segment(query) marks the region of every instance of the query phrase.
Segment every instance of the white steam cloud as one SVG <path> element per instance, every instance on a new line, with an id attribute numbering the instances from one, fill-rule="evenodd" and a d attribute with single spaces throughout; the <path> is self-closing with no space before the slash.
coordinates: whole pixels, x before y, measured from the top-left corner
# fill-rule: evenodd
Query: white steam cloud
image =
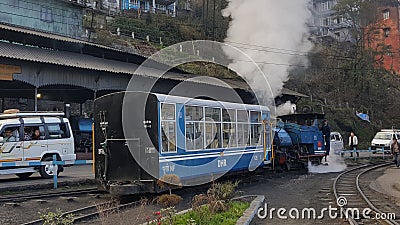
<path id="1" fill-rule="evenodd" d="M 265 75 L 272 89 L 272 94 L 269 88 L 264 86 L 265 82 L 259 82 L 264 78 L 251 76 L 255 73 L 255 69 L 249 59 L 232 53 L 228 48 L 223 50 L 234 62 L 228 66 L 245 76 L 247 80 L 251 85 L 264 99 L 260 99 L 262 104 L 270 104 L 273 100 L 274 96 L 280 95 L 283 84 L 287 81 L 289 72 L 293 65 L 308 65 L 306 54 L 312 47 L 312 43 L 308 40 L 309 34 L 309 30 L 307 24 L 310 20 L 312 15 L 310 10 L 311 4 L 311 0 L 228 0 L 229 4 L 227 8 L 222 11 L 224 17 L 232 17 L 225 42 L 238 48 L 251 57 L 258 65 Z"/>
<path id="2" fill-rule="evenodd" d="M 296 105 L 291 103 L 292 102 L 288 101 L 287 102 L 283 104 L 278 106 L 276 109 L 276 114 L 277 116 L 290 114 L 294 114 L 296 111 Z"/>

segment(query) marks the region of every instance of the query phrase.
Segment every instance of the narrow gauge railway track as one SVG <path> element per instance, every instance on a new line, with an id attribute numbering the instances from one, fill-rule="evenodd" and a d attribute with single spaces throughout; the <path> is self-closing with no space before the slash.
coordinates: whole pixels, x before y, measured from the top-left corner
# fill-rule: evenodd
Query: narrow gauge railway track
<path id="1" fill-rule="evenodd" d="M 67 196 L 85 194 L 93 193 L 97 193 L 99 189 L 95 188 L 86 188 L 84 189 L 80 189 L 64 191 L 50 192 L 31 193 L 25 194 L 18 194 L 10 195 L 0 196 L 0 203 L 3 202 L 19 202 L 34 199 L 50 198 L 54 197 Z"/>
<path id="2" fill-rule="evenodd" d="M 368 187 L 370 185 L 361 184 L 361 179 L 366 179 L 365 175 L 378 169 L 392 165 L 392 162 L 382 162 L 378 164 L 368 164 L 356 167 L 340 174 L 335 180 L 333 186 L 334 195 L 338 206 L 342 207 L 340 211 L 342 218 L 347 218 L 349 223 L 353 225 L 362 224 L 379 224 L 400 225 L 400 215 L 396 215 L 396 218 L 380 218 L 379 220 L 375 219 L 377 216 L 393 214 L 394 213 L 399 214 L 399 207 L 382 198 Z M 372 211 L 368 215 L 372 218 L 363 218 L 363 210 L 368 208 Z M 359 214 L 355 213 L 354 209 L 358 209 Z"/>
<path id="3" fill-rule="evenodd" d="M 69 214 L 73 214 L 74 224 L 81 222 L 88 221 L 98 217 L 100 213 L 103 213 L 114 212 L 118 210 L 122 210 L 130 208 L 139 206 L 142 202 L 141 200 L 137 201 L 136 201 L 116 206 L 108 207 L 106 206 L 113 203 L 111 202 L 113 201 L 101 203 L 100 205 L 93 205 L 66 212 L 62 214 L 64 216 Z M 36 225 L 43 224 L 44 220 L 39 219 L 38 220 L 32 221 L 22 224 L 23 225 Z M 97 210 L 102 208 L 106 208 L 99 212 L 99 210 Z M 103 204 L 106 207 L 102 207 Z"/>

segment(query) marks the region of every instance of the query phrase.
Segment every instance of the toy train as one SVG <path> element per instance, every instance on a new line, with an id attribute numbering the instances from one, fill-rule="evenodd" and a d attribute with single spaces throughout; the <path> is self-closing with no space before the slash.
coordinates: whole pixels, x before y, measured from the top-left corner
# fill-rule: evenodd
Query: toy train
<path id="1" fill-rule="evenodd" d="M 117 195 L 158 192 L 162 190 L 157 184 L 159 180 L 176 185 L 190 186 L 210 182 L 224 175 L 236 172 L 251 171 L 270 165 L 279 165 L 289 167 L 295 163 L 311 159 L 321 159 L 324 155 L 324 150 L 322 144 L 322 135 L 317 127 L 287 123 L 283 123 L 283 127 L 272 128 L 269 108 L 264 106 L 207 100 L 140 92 L 117 92 L 95 99 L 94 123 L 95 175 L 101 186 L 111 193 Z"/>

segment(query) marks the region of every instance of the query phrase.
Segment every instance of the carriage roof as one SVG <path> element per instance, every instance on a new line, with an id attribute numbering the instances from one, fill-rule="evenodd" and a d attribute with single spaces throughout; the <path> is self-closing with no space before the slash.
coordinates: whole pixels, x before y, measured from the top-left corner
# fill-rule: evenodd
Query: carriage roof
<path id="1" fill-rule="evenodd" d="M 270 111 L 268 107 L 267 106 L 255 105 L 246 104 L 240 103 L 236 103 L 220 101 L 207 100 L 201 99 L 197 99 L 179 96 L 175 96 L 153 93 L 156 96 L 159 101 L 163 103 L 178 103 L 186 105 L 199 106 L 213 107 L 217 108 L 235 109 L 239 109 L 255 111 Z"/>

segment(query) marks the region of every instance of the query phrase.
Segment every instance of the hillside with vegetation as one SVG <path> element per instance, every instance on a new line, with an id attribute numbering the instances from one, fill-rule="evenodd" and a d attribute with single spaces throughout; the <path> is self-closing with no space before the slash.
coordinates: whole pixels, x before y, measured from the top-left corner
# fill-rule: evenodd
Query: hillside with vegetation
<path id="1" fill-rule="evenodd" d="M 375 0 L 342 0 L 336 7 L 339 16 L 345 17 L 352 22 L 351 29 L 352 36 L 356 39 L 354 43 L 344 42 L 338 42 L 332 39 L 321 42 L 316 41 L 314 48 L 308 55 L 310 65 L 308 68 L 296 67 L 291 71 L 290 78 L 286 84 L 287 88 L 306 94 L 310 98 L 303 98 L 298 104 L 297 109 L 301 109 L 305 106 L 324 112 L 329 120 L 333 130 L 341 131 L 346 140 L 350 131 L 355 131 L 359 138 L 361 143 L 360 147 L 366 148 L 376 132 L 383 128 L 400 128 L 400 121 L 397 111 L 400 106 L 400 102 L 398 101 L 400 80 L 398 76 L 382 68 L 382 57 L 391 48 L 382 44 L 379 49 L 366 49 L 364 41 L 367 37 L 364 31 L 368 25 L 372 35 L 375 29 L 369 25 L 377 22 Z M 207 1 L 199 0 L 191 0 L 190 10 L 179 10 L 177 18 L 169 15 L 144 13 L 140 15 L 135 11 L 127 11 L 120 15 L 106 19 L 100 15 L 95 15 L 95 21 L 91 22 L 91 15 L 88 14 L 84 24 L 93 28 L 95 32 L 92 37 L 93 41 L 118 48 L 132 49 L 132 51 L 145 55 L 150 55 L 163 47 L 184 41 L 203 39 L 224 41 L 229 24 L 229 19 L 222 17 L 221 10 L 225 8 L 228 3 L 224 0 Z M 191 73 L 216 77 L 238 79 L 235 73 L 223 67 L 210 63 L 197 62 L 181 65 L 180 68 Z M 363 121 L 356 116 L 356 111 L 369 114 L 371 122 Z M 183 9 L 183 5 L 178 5 L 178 9 Z M 131 38 L 134 31 L 135 39 Z M 360 10 L 354 13 L 354 9 Z"/>

